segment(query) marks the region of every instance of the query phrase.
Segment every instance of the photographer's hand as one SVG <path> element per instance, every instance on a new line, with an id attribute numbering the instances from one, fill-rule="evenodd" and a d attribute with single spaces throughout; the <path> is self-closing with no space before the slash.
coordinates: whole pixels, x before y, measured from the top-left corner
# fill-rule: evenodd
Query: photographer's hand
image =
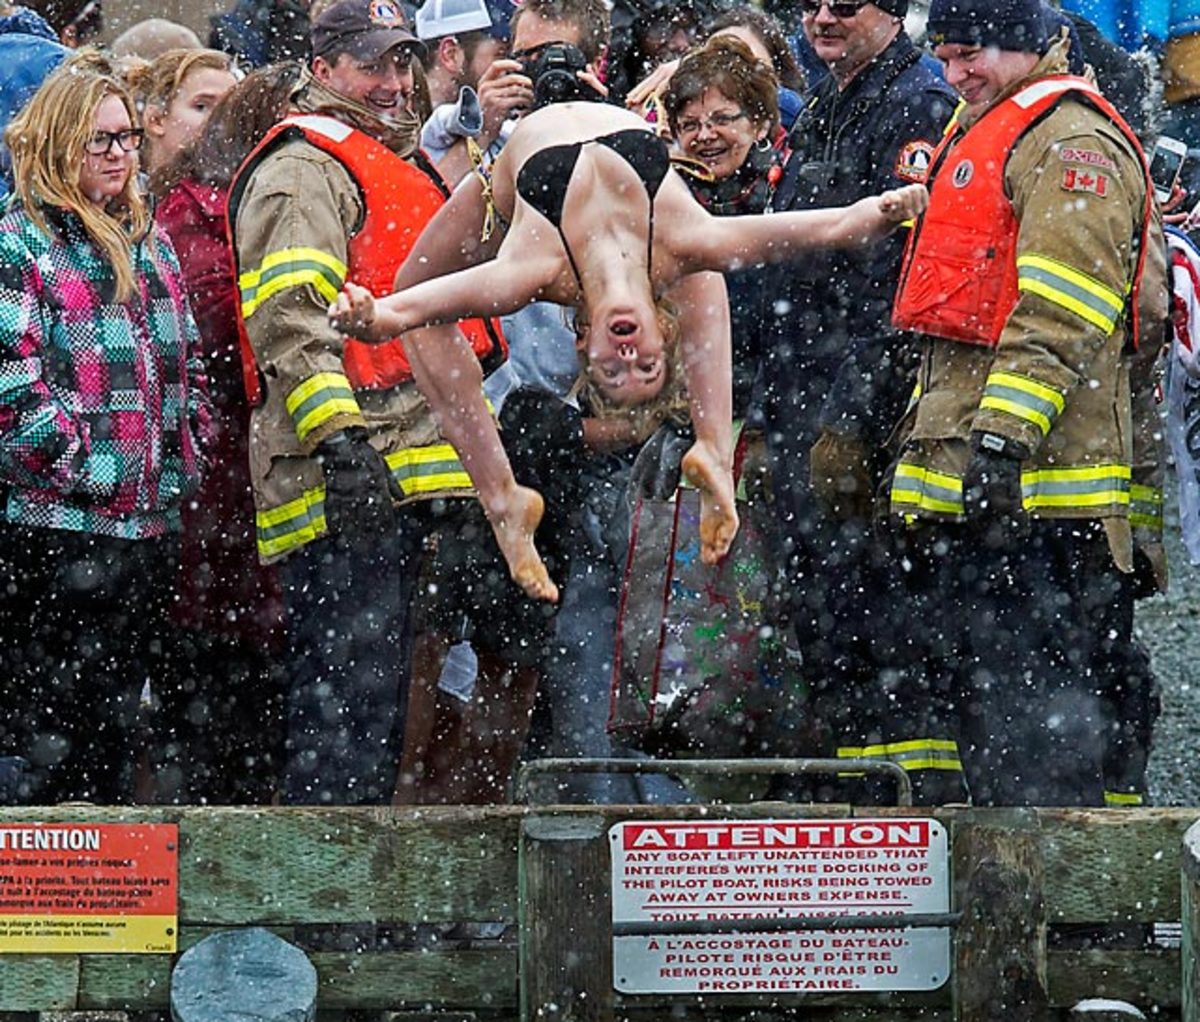
<path id="1" fill-rule="evenodd" d="M 503 125 L 515 112 L 531 109 L 533 102 L 533 82 L 525 75 L 522 63 L 509 59 L 501 59 L 494 62 L 480 78 L 477 89 L 483 116 L 483 126 L 477 142 L 484 150 L 498 138 Z"/>

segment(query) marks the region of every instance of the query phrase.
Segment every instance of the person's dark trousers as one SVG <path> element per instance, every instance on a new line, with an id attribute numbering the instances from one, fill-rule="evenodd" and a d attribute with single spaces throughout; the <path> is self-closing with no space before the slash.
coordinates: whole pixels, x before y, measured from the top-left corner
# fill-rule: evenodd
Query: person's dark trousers
<path id="1" fill-rule="evenodd" d="M 155 693 L 159 711 L 170 711 L 173 726 L 153 758 L 156 801 L 215 805 L 271 803 L 278 792 L 284 757 L 286 679 L 280 659 L 281 650 L 271 645 L 254 646 L 240 637 L 220 636 L 188 628 L 178 628 L 174 659 L 180 686 L 174 694 Z"/>
<path id="2" fill-rule="evenodd" d="M 969 798 L 957 740 L 959 732 L 955 691 L 960 660 L 967 655 L 957 629 L 948 628 L 944 619 L 946 593 L 939 583 L 944 542 L 941 533 L 927 527 L 909 529 L 897 519 L 886 519 L 887 527 L 877 527 L 868 593 L 870 653 L 877 675 L 870 692 L 877 700 L 875 719 L 879 742 L 890 759 L 905 769 L 912 784 L 914 805 L 937 805 L 966 802 Z"/>
<path id="3" fill-rule="evenodd" d="M 5 709 L 0 748 L 6 754 L 23 756 L 31 763 L 32 798 L 41 803 L 78 800 L 117 804 L 131 800 L 135 762 L 148 736 L 139 730 L 139 706 L 147 681 L 156 691 L 171 692 L 177 686 L 170 662 L 172 630 L 168 612 L 178 565 L 178 544 L 174 535 L 136 541 L 63 530 L 28 528 L 5 524 L 0 525 L 0 575 L 6 580 L 0 600 L 0 625 L 4 636 L 0 661 Z M 159 719 L 155 729 L 170 727 Z"/>
<path id="4" fill-rule="evenodd" d="M 838 364 L 808 360 L 776 376 L 767 391 L 765 406 L 767 447 L 780 563 L 785 564 L 788 614 L 803 661 L 803 673 L 810 688 L 812 711 L 819 719 L 824 756 L 836 755 L 838 749 L 878 745 L 881 732 L 879 714 L 886 698 L 879 685 L 893 663 L 887 652 L 890 602 L 880 598 L 881 588 L 890 584 L 890 572 L 881 570 L 880 547 L 866 519 L 836 520 L 819 505 L 810 485 L 810 451 L 819 434 L 818 420 L 822 403 L 832 384 Z M 843 780 L 810 792 L 815 800 L 891 801 L 892 795 Z"/>
<path id="5" fill-rule="evenodd" d="M 570 508 L 566 563 L 570 571 L 562 588 L 562 600 L 542 662 L 542 676 L 527 749 L 528 758 L 561 757 L 627 758 L 638 754 L 614 744 L 607 731 L 618 604 L 629 537 L 628 502 L 632 457 L 594 456 L 580 463 L 577 507 Z M 565 774 L 534 785 L 534 802 L 570 802 L 582 804 L 685 803 L 694 799 L 676 779 L 662 775 Z"/>
<path id="6" fill-rule="evenodd" d="M 1134 611 L 1138 590 L 1138 580 L 1135 574 L 1120 574 L 1118 580 L 1117 596 L 1103 617 L 1097 617 L 1095 628 L 1097 636 L 1095 671 L 1104 714 L 1105 734 L 1104 758 L 1105 800 L 1110 807 L 1148 805 L 1146 771 L 1154 725 L 1161 711 L 1160 694 L 1148 651 L 1134 634 Z"/>
<path id="7" fill-rule="evenodd" d="M 417 559 L 426 527 L 422 512 L 406 510 L 399 513 L 393 542 L 373 533 L 363 537 L 352 533 L 315 540 L 284 560 L 279 567 L 287 618 L 288 742 L 283 788 L 286 802 L 293 804 L 383 804 L 391 801 L 399 768 L 406 710 L 411 652 L 410 610 L 417 577 Z"/>
<path id="8" fill-rule="evenodd" d="M 1027 538 L 1004 549 L 991 546 L 963 524 L 920 529 L 925 553 L 916 570 L 923 572 L 921 613 L 928 626 L 920 640 L 926 645 L 929 676 L 951 679 L 949 695 L 957 716 L 959 750 L 973 804 L 978 806 L 1103 805 L 1102 755 L 1103 719 L 1093 664 L 1098 620 L 1110 613 L 1120 581 L 1101 524 L 1092 520 L 1032 519 Z"/>

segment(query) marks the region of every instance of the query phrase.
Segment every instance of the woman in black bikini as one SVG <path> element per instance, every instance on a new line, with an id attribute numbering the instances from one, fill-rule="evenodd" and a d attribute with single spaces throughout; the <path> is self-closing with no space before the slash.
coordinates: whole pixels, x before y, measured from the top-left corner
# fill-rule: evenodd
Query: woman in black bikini
<path id="1" fill-rule="evenodd" d="M 538 299 L 585 308 L 590 327 L 579 343 L 591 378 L 611 398 L 633 404 L 651 398 L 662 385 L 667 356 L 660 316 L 665 306 L 678 309 L 681 348 L 697 441 L 684 460 L 684 472 L 701 491 L 703 558 L 711 564 L 725 555 L 737 529 L 732 480 L 729 316 L 721 271 L 785 259 L 810 248 L 863 244 L 881 237 L 925 208 L 925 188 L 915 185 L 842 208 L 750 217 L 711 218 L 669 166 L 667 147 L 637 115 L 600 102 L 551 105 L 525 116 L 496 161 L 488 187 L 477 177 L 468 178 L 431 222 L 398 275 L 396 293 L 380 299 L 349 283 L 329 312 L 338 328 L 367 340 L 391 337 L 419 327 L 480 315 L 504 315 Z M 465 347 L 409 345 L 415 372 L 435 408 L 458 410 L 474 404 L 479 384 L 478 366 Z M 495 237 L 477 241 L 491 205 L 512 223 L 497 249 Z"/>

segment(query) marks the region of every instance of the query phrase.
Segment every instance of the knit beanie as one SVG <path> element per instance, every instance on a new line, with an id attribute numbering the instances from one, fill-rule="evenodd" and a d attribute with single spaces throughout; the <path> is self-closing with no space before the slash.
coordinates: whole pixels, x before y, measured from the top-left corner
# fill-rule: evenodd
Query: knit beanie
<path id="1" fill-rule="evenodd" d="M 886 13 L 902 18 L 906 16 L 909 4 L 907 0 L 872 0 L 872 4 Z"/>
<path id="2" fill-rule="evenodd" d="M 1041 54 L 1048 48 L 1049 40 L 1043 16 L 1041 0 L 932 0 L 927 23 L 928 38 L 931 45 L 954 44 L 994 47 L 1003 50 Z"/>

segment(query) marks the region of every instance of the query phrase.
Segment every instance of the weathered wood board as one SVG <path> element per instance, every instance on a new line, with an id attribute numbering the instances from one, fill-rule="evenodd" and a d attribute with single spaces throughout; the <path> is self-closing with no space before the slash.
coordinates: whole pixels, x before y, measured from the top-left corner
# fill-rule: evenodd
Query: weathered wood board
<path id="1" fill-rule="evenodd" d="M 0 810 L 0 822 L 179 822 L 181 951 L 216 927 L 262 924 L 303 943 L 305 928 L 361 924 L 434 924 L 466 920 L 517 923 L 520 827 L 530 811 L 521 808 L 285 809 L 60 807 Z M 1125 924 L 1181 920 L 1180 850 L 1183 831 L 1200 817 L 1200 809 L 1090 810 L 1037 810 L 1048 924 Z M 515 1020 L 519 1006 L 518 940 L 511 931 L 503 940 L 367 951 L 314 951 L 322 1009 L 356 1008 L 475 1014 L 482 1020 Z M 59 956 L 0 955 L 0 1011 L 165 1007 L 172 957 L 163 955 Z M 1054 950 L 1045 957 L 1050 1003 L 1059 1007 L 1091 995 L 1127 999 L 1144 1008 L 1175 1010 L 1181 1005 L 1181 953 L 1177 950 Z M 578 807 L 563 814 L 599 818 L 603 827 L 628 819 L 750 818 L 845 817 L 850 807 L 754 804 L 716 807 Z M 949 1019 L 949 988 L 923 995 L 796 995 L 790 1003 L 828 1007 L 828 1019 Z M 781 999 L 723 994 L 702 1007 L 697 1000 L 614 996 L 616 1018 L 665 1017 L 663 1009 L 674 1004 L 681 1019 L 718 1012 L 747 1018 Z M 926 815 L 924 810 L 860 809 L 853 816 Z M 949 827 L 976 814 L 971 809 L 932 813 Z"/>

